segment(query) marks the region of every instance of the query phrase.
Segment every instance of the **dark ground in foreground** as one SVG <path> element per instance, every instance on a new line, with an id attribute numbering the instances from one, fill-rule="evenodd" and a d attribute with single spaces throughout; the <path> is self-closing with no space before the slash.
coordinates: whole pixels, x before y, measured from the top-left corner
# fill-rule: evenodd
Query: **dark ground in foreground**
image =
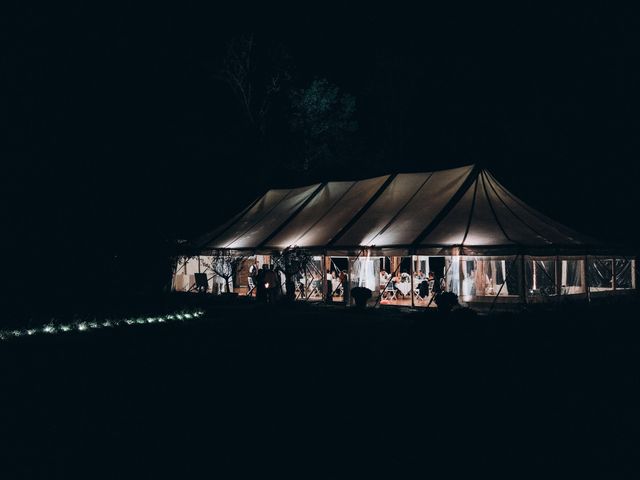
<path id="1" fill-rule="evenodd" d="M 329 307 L 261 308 L 246 306 L 211 306 L 206 318 L 188 322 L 122 327 L 91 332 L 14 339 L 0 343 L 0 369 L 2 381 L 2 478 L 276 478 L 284 476 L 319 478 L 496 477 L 520 478 L 569 477 L 637 478 L 640 453 L 640 325 L 633 305 L 567 309 L 559 312 L 441 319 L 437 315 L 409 314 L 393 311 L 358 312 Z"/>

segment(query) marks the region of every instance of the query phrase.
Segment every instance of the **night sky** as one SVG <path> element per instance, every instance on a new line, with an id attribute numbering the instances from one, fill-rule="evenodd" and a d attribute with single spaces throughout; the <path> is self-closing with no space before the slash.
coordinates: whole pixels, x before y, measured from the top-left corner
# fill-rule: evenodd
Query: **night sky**
<path id="1" fill-rule="evenodd" d="M 384 9 L 322 4 L 255 11 L 248 6 L 204 9 L 179 2 L 169 6 L 119 6 L 31 7 L 19 4 L 5 9 L 0 28 L 1 122 L 3 241 L 8 241 L 9 261 L 21 259 L 14 272 L 43 267 L 70 278 L 81 270 L 108 272 L 116 256 L 130 260 L 142 254 L 150 265 L 176 238 L 187 238 L 217 225 L 270 187 L 296 186 L 300 178 L 281 170 L 279 160 L 292 152 L 281 124 L 286 120 L 286 109 L 274 110 L 272 149 L 258 156 L 247 142 L 238 106 L 229 88 L 213 76 L 227 41 L 239 33 L 254 32 L 257 45 L 281 44 L 291 55 L 292 87 L 303 87 L 315 78 L 325 78 L 356 98 L 357 154 L 338 169 L 320 169 L 308 181 L 368 177 L 383 173 L 425 171 L 480 162 L 516 195 L 561 222 L 599 238 L 639 246 L 635 237 L 640 117 L 640 17 L 637 10 L 595 9 L 543 9 L 536 6 L 488 10 L 455 5 L 448 10 L 417 10 L 395 3 Z"/>

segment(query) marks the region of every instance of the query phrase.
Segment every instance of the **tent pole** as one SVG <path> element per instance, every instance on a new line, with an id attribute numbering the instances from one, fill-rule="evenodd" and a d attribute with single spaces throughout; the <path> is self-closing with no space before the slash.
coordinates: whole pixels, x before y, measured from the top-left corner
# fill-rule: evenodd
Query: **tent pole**
<path id="1" fill-rule="evenodd" d="M 556 256 L 554 262 L 555 260 L 555 275 L 556 291 L 556 295 L 560 296 L 562 293 L 562 262 L 559 258 L 559 256 Z"/>
<path id="2" fill-rule="evenodd" d="M 453 257 L 450 258 L 452 258 L 449 262 L 449 265 L 446 270 L 444 274 L 445 281 L 448 277 L 448 274 L 450 269 L 454 262 L 453 263 Z M 431 292 L 430 299 L 426 307 L 428 308 L 434 300 L 435 299 L 435 295 L 433 295 L 433 292 Z M 448 280 L 447 283 L 447 290 L 444 291 L 448 291 Z"/>
<path id="3" fill-rule="evenodd" d="M 172 277 L 171 282 L 170 291 L 173 292 L 176 290 L 176 279 L 177 273 L 179 269 L 178 268 L 179 259 L 175 261 L 177 262 L 172 262 Z"/>
<path id="4" fill-rule="evenodd" d="M 459 260 L 459 296 L 461 300 L 463 296 L 463 289 L 464 271 L 463 267 L 464 263 L 462 255 L 460 255 Z"/>
<path id="5" fill-rule="evenodd" d="M 588 255 L 585 255 L 584 260 L 584 269 L 583 273 L 584 283 L 587 300 L 588 303 L 592 302 L 591 301 L 591 294 L 589 286 L 589 282 L 588 267 L 589 269 Z"/>
<path id="6" fill-rule="evenodd" d="M 311 275 L 311 280 L 304 286 L 307 290 L 308 294 L 306 295 L 305 300 L 308 301 L 314 291 L 313 282 L 313 273 L 310 269 L 306 270 L 309 271 Z M 310 264 L 313 268 L 313 269 L 317 271 L 317 268 L 313 260 Z M 321 288 L 320 293 L 323 297 L 324 298 L 322 289 L 325 281 L 321 281 Z M 322 271 L 319 272 L 319 278 L 322 279 L 323 277 Z"/>
<path id="7" fill-rule="evenodd" d="M 411 307 L 413 308 L 415 307 L 414 290 L 414 257 L 415 256 L 411 255 L 410 268 L 411 289 Z"/>
<path id="8" fill-rule="evenodd" d="M 393 281 L 393 280 L 396 276 L 401 264 L 401 262 L 399 262 L 396 268 L 390 276 L 389 279 L 381 293 L 379 294 L 375 303 L 374 308 L 376 308 L 380 302 L 382 298 L 382 296 L 386 290 L 386 289 Z"/>
<path id="9" fill-rule="evenodd" d="M 616 259 L 614 256 L 612 259 L 612 287 L 613 291 L 616 291 L 617 287 L 616 270 Z"/>
<path id="10" fill-rule="evenodd" d="M 331 293 L 331 288 L 328 288 L 327 269 L 327 259 L 330 263 L 330 258 L 325 253 L 322 257 L 322 262 L 323 266 L 322 271 L 322 290 L 323 296 L 325 303 L 329 303 L 330 299 L 329 296 Z"/>
<path id="11" fill-rule="evenodd" d="M 351 279 L 351 261 L 349 256 L 347 254 L 346 282 L 347 283 L 342 285 L 343 295 L 343 302 L 347 307 L 350 303 L 350 299 Z"/>
<path id="12" fill-rule="evenodd" d="M 500 287 L 496 295 L 494 296 L 489 312 L 490 313 L 492 312 L 496 302 L 503 288 L 506 284 L 510 273 L 512 273 L 513 269 L 513 267 L 515 264 L 517 260 L 517 255 L 512 261 L 510 264 L 508 269 L 506 269 L 505 275 L 503 279 L 503 282 Z M 496 276 L 494 272 L 494 277 Z"/>
<path id="13" fill-rule="evenodd" d="M 520 283 L 521 295 L 523 304 L 527 304 L 527 299 L 526 276 L 526 272 L 525 255 L 521 253 L 520 258 L 520 278 L 521 282 Z"/>

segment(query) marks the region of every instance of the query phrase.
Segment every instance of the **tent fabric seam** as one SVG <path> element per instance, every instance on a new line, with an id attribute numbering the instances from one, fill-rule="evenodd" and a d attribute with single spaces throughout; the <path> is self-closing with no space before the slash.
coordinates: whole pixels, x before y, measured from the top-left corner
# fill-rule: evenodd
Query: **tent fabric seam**
<path id="1" fill-rule="evenodd" d="M 521 243 L 514 240 L 507 234 L 500 221 L 497 213 L 494 208 L 486 187 L 484 172 L 481 172 L 480 177 L 482 181 L 483 190 L 489 206 L 497 224 L 507 240 L 508 240 L 516 244 L 520 244 Z"/>
<path id="2" fill-rule="evenodd" d="M 466 193 L 473 183 L 473 176 L 477 174 L 477 166 L 474 164 L 471 170 L 458 189 L 440 211 L 423 231 L 419 233 L 412 243 L 412 245 L 418 247 L 423 240 L 436 229 L 441 222 L 445 219 Z"/>
<path id="3" fill-rule="evenodd" d="M 478 179 L 479 175 L 477 175 L 474 184 L 474 190 L 472 198 L 472 202 L 469 211 L 469 216 L 466 228 L 465 233 L 462 240 L 461 245 L 465 245 L 464 244 L 468 235 L 471 224 L 473 218 L 473 214 L 475 209 L 476 200 L 478 188 Z M 463 200 L 461 198 L 459 201 Z"/>
<path id="4" fill-rule="evenodd" d="M 257 220 L 255 221 L 246 229 L 239 235 L 235 237 L 230 241 L 222 248 L 229 248 L 229 246 L 241 238 L 268 216 L 270 214 L 285 200 L 286 200 L 294 189 L 289 189 L 285 195 L 273 206 L 264 214 Z M 260 198 L 264 198 L 268 192 L 267 193 Z"/>
<path id="5" fill-rule="evenodd" d="M 205 241 L 199 242 L 197 243 L 201 243 L 200 248 L 204 247 L 218 238 L 230 229 L 234 225 L 262 199 L 266 193 L 259 196 L 252 201 L 248 206 L 233 217 L 228 220 L 229 224 L 224 228 L 224 224 L 221 226 L 222 230 Z"/>
<path id="6" fill-rule="evenodd" d="M 397 174 L 391 174 L 365 204 L 343 228 L 332 238 L 327 242 L 327 246 L 333 246 L 369 209 L 384 192 L 397 176 Z"/>
<path id="7" fill-rule="evenodd" d="M 346 191 L 336 199 L 326 211 L 301 234 L 297 237 L 295 241 L 292 245 L 296 245 L 298 241 L 306 235 L 323 219 L 330 213 L 333 209 L 352 189 L 359 181 L 353 181 Z M 327 182 L 323 187 L 327 187 L 331 182 Z M 288 246 L 291 247 L 291 245 Z"/>
<path id="8" fill-rule="evenodd" d="M 535 234 L 544 240 L 549 244 L 553 244 L 553 242 L 539 232 L 526 222 L 510 207 L 506 203 L 499 192 L 498 192 L 493 184 L 493 182 L 489 182 L 491 188 L 494 192 L 497 197 L 507 210 L 519 221 L 529 229 Z"/>
<path id="9" fill-rule="evenodd" d="M 382 229 L 371 239 L 370 243 L 373 243 L 374 240 L 384 233 L 399 216 L 408 206 L 411 202 L 418 194 L 432 177 L 434 172 L 430 172 L 429 176 L 424 180 L 420 186 L 411 196 L 404 204 L 392 217 Z"/>
<path id="10" fill-rule="evenodd" d="M 320 184 L 302 203 L 283 223 L 276 228 L 259 244 L 257 248 L 262 248 L 287 226 L 317 195 L 326 185 L 326 182 Z"/>
<path id="11" fill-rule="evenodd" d="M 554 230 L 562 237 L 568 237 L 572 239 L 576 244 L 576 241 L 573 237 L 574 232 L 570 228 L 572 236 L 568 234 L 564 232 L 555 225 L 548 221 L 552 219 L 545 218 L 546 216 L 540 212 L 538 212 L 518 198 L 513 195 L 506 189 L 496 180 L 497 184 L 504 193 L 517 204 L 535 218 Z M 569 228 L 568 226 L 563 228 Z"/>

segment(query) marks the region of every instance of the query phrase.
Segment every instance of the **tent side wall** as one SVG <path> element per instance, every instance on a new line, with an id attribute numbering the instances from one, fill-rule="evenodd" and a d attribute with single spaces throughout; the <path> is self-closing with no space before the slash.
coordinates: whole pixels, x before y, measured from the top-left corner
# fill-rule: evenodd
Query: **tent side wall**
<path id="1" fill-rule="evenodd" d="M 616 256 L 543 256 L 518 255 L 484 256 L 454 255 L 441 256 L 409 255 L 409 251 L 388 251 L 381 255 L 363 249 L 356 254 L 340 255 L 314 255 L 305 272 L 301 273 L 296 280 L 296 300 L 313 301 L 351 302 L 348 294 L 353 287 L 366 287 L 372 291 L 371 305 L 381 305 L 421 307 L 434 307 L 433 290 L 425 296 L 420 284 L 425 280 L 424 275 L 434 271 L 436 281 L 442 278 L 443 290 L 457 294 L 461 304 L 480 310 L 518 309 L 525 304 L 555 303 L 568 300 L 582 302 L 610 295 L 625 295 L 637 293 L 638 273 L 636 267 L 636 258 Z M 210 270 L 211 256 L 202 255 L 178 259 L 172 282 L 173 291 L 197 292 L 195 274 L 202 273 L 207 274 L 208 292 L 219 293 L 225 292 L 225 281 Z M 258 264 L 271 263 L 274 259 L 266 254 L 247 257 L 236 277 L 231 279 L 231 290 L 242 295 L 252 295 L 248 265 L 258 260 Z M 347 274 L 348 287 L 343 286 L 338 279 L 341 269 Z M 281 278 L 281 294 L 286 292 Z M 326 273 L 335 273 L 332 279 Z"/>

